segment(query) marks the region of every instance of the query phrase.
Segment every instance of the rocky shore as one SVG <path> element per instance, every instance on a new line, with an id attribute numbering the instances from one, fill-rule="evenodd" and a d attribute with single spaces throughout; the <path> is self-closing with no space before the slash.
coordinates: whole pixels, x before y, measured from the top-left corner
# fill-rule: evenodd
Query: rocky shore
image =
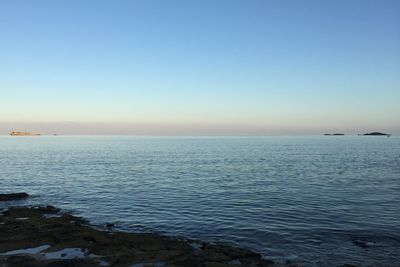
<path id="1" fill-rule="evenodd" d="M 24 199 L 30 196 L 27 193 L 23 192 L 21 193 L 16 193 L 4 194 L 0 194 L 0 201 L 6 201 L 19 200 Z"/>
<path id="2" fill-rule="evenodd" d="M 274 266 L 272 261 L 263 259 L 260 255 L 245 249 L 222 245 L 167 237 L 158 234 L 130 233 L 112 231 L 112 224 L 108 225 L 109 231 L 96 230 L 84 219 L 64 212 L 52 206 L 34 206 L 32 207 L 11 207 L 3 211 L 0 215 L 0 266 L 5 267 L 85 267 L 100 266 L 143 267 L 152 266 L 156 267 L 169 266 L 207 266 L 212 267 L 235 266 Z M 28 196 L 25 192 L 16 194 L 0 194 L 0 201 L 18 200 Z"/>

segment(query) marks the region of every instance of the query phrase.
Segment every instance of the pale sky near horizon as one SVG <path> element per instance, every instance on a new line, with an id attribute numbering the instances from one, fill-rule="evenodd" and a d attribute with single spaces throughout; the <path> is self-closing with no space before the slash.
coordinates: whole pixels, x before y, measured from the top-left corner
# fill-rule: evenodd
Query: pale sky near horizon
<path id="1" fill-rule="evenodd" d="M 0 4 L 0 134 L 14 129 L 66 133 L 161 134 L 299 134 L 307 133 L 383 131 L 400 135 L 400 1 L 357 0 L 319 1 L 313 0 L 253 1 L 222 0 L 166 1 L 98 1 L 2 0 Z"/>

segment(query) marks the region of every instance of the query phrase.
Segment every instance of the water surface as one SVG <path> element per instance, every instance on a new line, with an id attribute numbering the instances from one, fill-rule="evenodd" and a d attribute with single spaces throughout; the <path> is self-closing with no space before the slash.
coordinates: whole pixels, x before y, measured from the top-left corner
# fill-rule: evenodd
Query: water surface
<path id="1" fill-rule="evenodd" d="M 87 218 L 94 224 L 102 225 L 107 222 L 116 222 L 118 229 L 130 231 L 154 231 L 170 235 L 176 235 L 208 241 L 224 242 L 251 249 L 279 262 L 291 261 L 309 266 L 336 266 L 344 263 L 361 264 L 368 266 L 400 266 L 400 138 L 396 137 L 239 137 L 137 137 L 115 136 L 81 136 L 17 137 L 1 136 L 0 141 L 0 191 L 5 192 L 25 191 L 35 196 L 18 204 L 51 204 L 74 212 Z"/>

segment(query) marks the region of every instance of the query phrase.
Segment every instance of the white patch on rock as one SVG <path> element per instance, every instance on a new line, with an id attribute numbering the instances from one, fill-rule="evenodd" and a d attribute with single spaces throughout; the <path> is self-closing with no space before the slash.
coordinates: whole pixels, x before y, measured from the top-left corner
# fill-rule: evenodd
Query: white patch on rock
<path id="1" fill-rule="evenodd" d="M 110 266 L 109 265 L 109 263 L 105 261 L 101 260 L 94 260 L 97 261 L 99 264 L 99 266 L 104 267 Z"/>
<path id="2" fill-rule="evenodd" d="M 194 250 L 198 250 L 202 249 L 203 245 L 200 243 L 192 242 L 194 243 L 190 243 L 190 245 Z"/>
<path id="3" fill-rule="evenodd" d="M 230 265 L 241 265 L 241 263 L 239 259 L 236 259 L 226 262 Z"/>
<path id="4" fill-rule="evenodd" d="M 98 262 L 100 266 L 104 267 L 109 266 L 109 263 L 103 260 L 100 259 L 104 257 L 105 256 L 102 256 L 94 254 L 89 254 L 88 257 L 93 259 L 97 262 Z"/>
<path id="5" fill-rule="evenodd" d="M 17 221 L 24 221 L 30 219 L 27 217 L 19 217 L 21 218 L 16 218 Z"/>
<path id="6" fill-rule="evenodd" d="M 66 248 L 58 251 L 48 252 L 43 252 L 50 248 L 50 245 L 43 245 L 38 247 L 9 251 L 4 253 L 0 253 L 0 257 L 1 256 L 28 255 L 36 257 L 39 259 L 54 260 L 83 259 L 87 258 L 91 258 L 98 262 L 100 266 L 104 267 L 109 266 L 109 263 L 101 259 L 103 256 L 92 254 L 87 255 L 88 251 L 80 248 Z"/>
<path id="7" fill-rule="evenodd" d="M 85 258 L 85 254 L 87 253 L 87 250 L 83 250 L 80 248 L 66 248 L 61 250 L 52 252 L 42 253 L 41 254 L 45 259 L 49 259 L 53 260 L 60 259 L 81 259 Z"/>
<path id="8" fill-rule="evenodd" d="M 43 214 L 43 217 L 47 219 L 50 218 L 58 218 L 63 216 L 60 214 Z"/>
<path id="9" fill-rule="evenodd" d="M 40 246 L 32 248 L 22 249 L 10 251 L 0 254 L 0 255 L 5 256 L 17 255 L 24 254 L 37 254 L 51 247 L 49 246 L 51 245 L 44 245 Z"/>
<path id="10" fill-rule="evenodd" d="M 164 267 L 167 265 L 163 262 L 157 262 L 153 264 L 151 263 L 137 263 L 130 266 L 132 267 L 142 267 L 149 266 L 160 267 Z"/>

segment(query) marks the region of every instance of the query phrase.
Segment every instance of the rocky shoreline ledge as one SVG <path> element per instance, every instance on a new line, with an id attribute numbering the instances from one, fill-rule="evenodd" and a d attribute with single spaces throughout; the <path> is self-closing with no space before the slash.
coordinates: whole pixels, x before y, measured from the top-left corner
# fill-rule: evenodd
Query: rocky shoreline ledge
<path id="1" fill-rule="evenodd" d="M 114 231 L 103 231 L 94 229 L 89 223 L 82 218 L 63 212 L 59 209 L 52 206 L 45 206 L 21 207 L 15 206 L 3 211 L 0 215 L 0 267 L 80 267 L 104 266 L 127 267 L 137 267 L 190 266 L 220 267 L 227 266 L 274 266 L 273 262 L 262 258 L 259 254 L 240 248 L 217 244 L 172 238 L 156 234 L 138 233 L 129 233 Z M 0 201 L 19 200 L 29 196 L 25 192 L 15 194 L 0 194 Z"/>

